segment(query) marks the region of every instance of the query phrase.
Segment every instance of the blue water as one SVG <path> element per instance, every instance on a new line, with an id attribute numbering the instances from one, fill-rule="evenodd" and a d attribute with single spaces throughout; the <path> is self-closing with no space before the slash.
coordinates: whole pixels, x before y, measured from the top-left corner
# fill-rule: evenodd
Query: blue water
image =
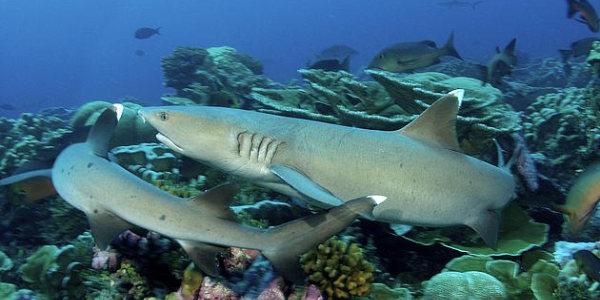
<path id="1" fill-rule="evenodd" d="M 162 86 L 161 58 L 169 54 L 176 46 L 187 45 L 206 47 L 228 45 L 257 58 L 264 63 L 266 76 L 281 82 L 297 77 L 296 71 L 323 48 L 333 44 L 344 43 L 358 50 L 359 54 L 353 62 L 353 70 L 358 73 L 378 50 L 395 42 L 431 39 L 443 44 L 452 30 L 456 32 L 456 47 L 463 57 L 484 62 L 498 45 L 503 45 L 514 37 L 518 37 L 518 49 L 533 57 L 557 55 L 556 49 L 566 47 L 576 39 L 592 36 L 586 26 L 566 18 L 566 2 L 543 0 L 487 0 L 474 10 L 470 8 L 449 8 L 438 5 L 439 0 L 306 0 L 302 1 L 270 0 L 255 1 L 195 0 L 176 1 L 158 0 L 89 0 L 0 0 L 0 103 L 12 103 L 16 108 L 11 114 L 54 106 L 76 106 L 89 100 L 134 97 L 148 103 L 159 103 L 160 95 L 170 92 Z M 162 35 L 146 40 L 133 39 L 133 32 L 141 26 L 162 27 Z M 144 58 L 133 54 L 138 48 L 146 51 Z M 600 1 L 590 1 L 598 7 Z"/>

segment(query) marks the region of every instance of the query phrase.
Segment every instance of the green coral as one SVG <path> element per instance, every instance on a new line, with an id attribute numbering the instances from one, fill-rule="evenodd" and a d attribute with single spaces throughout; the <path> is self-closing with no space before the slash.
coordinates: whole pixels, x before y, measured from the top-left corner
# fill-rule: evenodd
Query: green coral
<path id="1" fill-rule="evenodd" d="M 371 291 L 368 297 L 362 297 L 357 299 L 365 299 L 388 300 L 412 300 L 413 298 L 410 290 L 406 288 L 398 287 L 393 289 L 386 285 L 382 283 L 373 283 L 371 286 Z"/>
<path id="2" fill-rule="evenodd" d="M 501 226 L 499 234 L 497 248 L 493 249 L 485 245 L 478 235 L 474 232 L 470 232 L 466 235 L 465 229 L 452 227 L 446 228 L 424 228 L 414 229 L 402 237 L 422 245 L 432 245 L 438 242 L 444 246 L 458 251 L 471 254 L 493 256 L 506 255 L 517 256 L 528 250 L 546 243 L 549 227 L 547 224 L 536 222 L 528 216 L 526 212 L 519 207 L 517 203 L 513 202 L 503 210 L 502 215 Z"/>
<path id="3" fill-rule="evenodd" d="M 449 261 L 444 271 L 449 272 L 469 272 L 473 271 L 486 273 L 494 277 L 502 283 L 511 299 L 543 299 L 553 299 L 547 297 L 554 294 L 558 284 L 559 269 L 558 265 L 544 259 L 540 259 L 529 267 L 522 268 L 519 264 L 513 261 L 507 260 L 495 260 L 489 257 L 466 255 Z"/>
<path id="4" fill-rule="evenodd" d="M 143 143 L 139 144 L 115 147 L 111 151 L 115 158 L 117 163 L 143 179 L 150 182 L 160 180 L 172 180 L 177 179 L 179 175 L 177 169 L 180 165 L 179 160 L 179 155 L 163 144 L 151 143 Z"/>
<path id="5" fill-rule="evenodd" d="M 507 295 L 506 291 L 502 283 L 494 277 L 482 272 L 473 271 L 467 272 L 443 272 L 434 276 L 430 280 L 425 283 L 424 292 L 424 299 L 479 299 L 483 300 L 492 299 L 506 299 Z"/>
<path id="6" fill-rule="evenodd" d="M 110 147 L 136 144 L 155 141 L 155 136 L 156 132 L 152 126 L 138 117 L 137 112 L 141 107 L 139 104 L 128 102 L 123 102 L 124 110 L 110 143 Z M 101 101 L 93 101 L 85 104 L 80 107 L 71 119 L 72 128 L 77 131 L 84 131 L 93 125 L 104 110 L 109 107 L 112 103 Z"/>
<path id="7" fill-rule="evenodd" d="M 349 244 L 338 239 L 333 238 L 320 245 L 315 249 L 302 256 L 300 260 L 304 271 L 308 276 L 308 280 L 316 284 L 324 294 L 328 295 L 328 299 L 347 299 L 356 296 L 363 296 L 368 294 L 373 280 L 374 266 L 365 259 L 362 249 L 357 244 L 353 243 Z"/>
<path id="8" fill-rule="evenodd" d="M 587 57 L 586 61 L 592 68 L 596 74 L 600 74 L 600 42 L 597 41 L 593 42 L 593 43 L 588 56 Z"/>
<path id="9" fill-rule="evenodd" d="M 137 269 L 133 263 L 127 260 L 122 262 L 120 268 L 115 272 L 114 277 L 117 281 L 119 288 L 129 297 L 133 299 L 143 299 L 150 293 L 150 288 L 144 277 L 140 275 Z"/>
<path id="10" fill-rule="evenodd" d="M 1 274 L 2 273 L 11 270 L 13 267 L 13 263 L 12 261 L 4 252 L 0 251 L 0 276 Z"/>

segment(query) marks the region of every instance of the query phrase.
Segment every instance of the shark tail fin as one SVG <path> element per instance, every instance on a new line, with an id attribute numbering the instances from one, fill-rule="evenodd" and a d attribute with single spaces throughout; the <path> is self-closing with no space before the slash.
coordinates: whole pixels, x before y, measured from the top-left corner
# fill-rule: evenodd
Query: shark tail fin
<path id="1" fill-rule="evenodd" d="M 476 231 L 483 240 L 487 246 L 493 249 L 497 249 L 498 234 L 500 226 L 500 217 L 498 211 L 488 210 L 481 213 L 476 219 L 469 222 L 468 221 L 466 225 Z"/>
<path id="2" fill-rule="evenodd" d="M 51 176 L 51 169 L 42 169 L 44 170 L 39 170 L 27 172 L 11 176 L 0 180 L 0 186 L 11 186 L 11 191 L 21 200 L 30 203 L 58 194 L 57 193 L 52 183 Z"/>
<path id="3" fill-rule="evenodd" d="M 444 46 L 444 50 L 445 50 L 447 55 L 452 56 L 458 59 L 462 60 L 462 58 L 459 54 L 455 48 L 454 43 L 454 32 L 452 32 L 449 37 L 448 40 Z"/>
<path id="4" fill-rule="evenodd" d="M 570 58 L 571 58 L 573 51 L 568 49 L 562 49 L 557 51 L 559 51 L 563 63 L 567 63 Z"/>
<path id="5" fill-rule="evenodd" d="M 92 148 L 96 155 L 107 158 L 109 149 L 110 141 L 117 126 L 118 122 L 122 115 L 124 108 L 122 104 L 114 104 L 106 109 L 98 118 L 96 122 L 91 129 L 89 133 L 86 141 Z"/>
<path id="6" fill-rule="evenodd" d="M 515 38 L 513 38 L 507 45 L 504 49 L 504 53 L 505 53 L 510 56 L 515 56 L 515 52 L 517 39 Z"/>
<path id="7" fill-rule="evenodd" d="M 287 279 L 297 283 L 302 282 L 305 278 L 304 273 L 300 266 L 299 261 L 301 255 L 307 252 L 347 227 L 354 220 L 362 214 L 366 214 L 371 213 L 374 207 L 384 201 L 386 198 L 382 196 L 369 196 L 348 201 L 325 212 L 315 214 L 272 228 L 268 232 L 271 236 L 272 244 L 261 250 L 263 255 L 271 262 L 279 274 L 284 274 Z"/>
<path id="8" fill-rule="evenodd" d="M 480 70 L 481 76 L 482 86 L 485 86 L 490 81 L 488 77 L 488 67 L 483 65 L 478 65 L 478 66 Z"/>

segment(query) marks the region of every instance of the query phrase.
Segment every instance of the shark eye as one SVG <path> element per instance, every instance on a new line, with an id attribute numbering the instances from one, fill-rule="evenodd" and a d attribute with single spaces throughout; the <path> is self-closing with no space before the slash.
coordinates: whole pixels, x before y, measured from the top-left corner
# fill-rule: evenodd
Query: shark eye
<path id="1" fill-rule="evenodd" d="M 168 114 L 165 112 L 160 112 L 159 115 L 160 120 L 162 121 L 166 121 L 168 118 Z"/>

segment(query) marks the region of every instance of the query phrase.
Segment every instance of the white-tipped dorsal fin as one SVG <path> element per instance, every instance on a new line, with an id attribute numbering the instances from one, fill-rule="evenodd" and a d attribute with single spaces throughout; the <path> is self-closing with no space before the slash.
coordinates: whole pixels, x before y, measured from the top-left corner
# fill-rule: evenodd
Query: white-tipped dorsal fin
<path id="1" fill-rule="evenodd" d="M 405 135 L 439 147 L 455 151 L 461 151 L 458 141 L 456 131 L 456 122 L 458 110 L 462 102 L 465 91 L 461 89 L 457 89 L 450 92 L 436 101 L 418 117 L 406 126 L 399 130 L 400 133 Z"/>

